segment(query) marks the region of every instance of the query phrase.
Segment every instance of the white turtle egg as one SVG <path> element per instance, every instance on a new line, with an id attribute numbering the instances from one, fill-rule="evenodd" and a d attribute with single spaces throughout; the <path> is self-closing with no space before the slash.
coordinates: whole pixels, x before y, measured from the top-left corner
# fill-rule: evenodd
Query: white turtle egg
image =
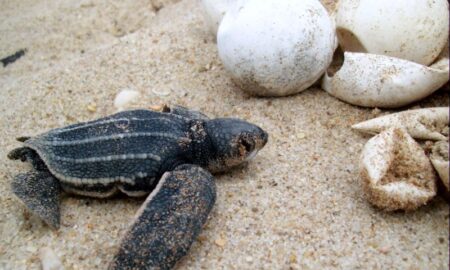
<path id="1" fill-rule="evenodd" d="M 335 13 L 336 26 L 339 42 L 344 51 L 373 53 L 396 57 L 426 65 L 430 65 L 442 50 L 448 38 L 449 24 L 449 12 L 447 0 L 375 0 L 340 0 Z"/>
<path id="2" fill-rule="evenodd" d="M 203 6 L 206 22 L 211 32 L 215 35 L 217 34 L 217 31 L 220 23 L 225 14 L 232 4 L 233 4 L 238 1 L 236 0 L 201 0 Z"/>
<path id="3" fill-rule="evenodd" d="M 138 91 L 131 89 L 122 89 L 116 96 L 114 100 L 114 106 L 120 111 L 124 110 L 128 108 L 139 99 L 140 94 Z"/>
<path id="4" fill-rule="evenodd" d="M 217 42 L 219 55 L 224 65 L 237 85 L 250 94 L 261 96 L 282 96 L 300 92 L 313 84 L 324 72 L 332 60 L 332 56 L 337 44 L 334 24 L 326 10 L 318 0 L 285 0 L 281 1 L 269 0 L 246 0 L 238 2 L 229 9 L 220 24 L 217 36 Z"/>

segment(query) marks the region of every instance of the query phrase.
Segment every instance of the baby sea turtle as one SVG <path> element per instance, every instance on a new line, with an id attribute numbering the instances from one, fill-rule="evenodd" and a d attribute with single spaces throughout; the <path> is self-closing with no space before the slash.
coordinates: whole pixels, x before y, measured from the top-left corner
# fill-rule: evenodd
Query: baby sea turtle
<path id="1" fill-rule="evenodd" d="M 59 202 L 61 192 L 100 198 L 106 198 L 120 192 L 130 196 L 138 196 L 149 195 L 138 211 L 131 226 L 127 231 L 109 268 L 114 269 L 171 269 L 179 259 L 184 256 L 199 233 L 216 199 L 215 183 L 211 173 L 225 171 L 250 159 L 265 145 L 268 139 L 268 134 L 260 128 L 243 120 L 228 118 L 210 119 L 201 113 L 178 106 L 170 108 L 166 106 L 161 112 L 146 110 L 134 110 L 121 112 L 94 121 L 76 124 L 53 130 L 35 137 L 24 137 L 18 138 L 25 146 L 12 150 L 7 156 L 11 159 L 30 162 L 33 168 L 30 172 L 17 175 L 12 182 L 12 189 L 15 195 L 20 198 L 29 209 L 53 228 L 59 228 L 60 220 Z"/>

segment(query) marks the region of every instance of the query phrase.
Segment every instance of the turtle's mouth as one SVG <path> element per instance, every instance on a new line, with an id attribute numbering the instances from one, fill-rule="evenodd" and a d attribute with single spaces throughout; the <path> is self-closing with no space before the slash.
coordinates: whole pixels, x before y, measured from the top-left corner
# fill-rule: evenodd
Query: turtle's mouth
<path id="1" fill-rule="evenodd" d="M 246 157 L 245 161 L 249 161 L 253 159 L 254 159 L 258 152 L 258 150 L 254 150 Z"/>

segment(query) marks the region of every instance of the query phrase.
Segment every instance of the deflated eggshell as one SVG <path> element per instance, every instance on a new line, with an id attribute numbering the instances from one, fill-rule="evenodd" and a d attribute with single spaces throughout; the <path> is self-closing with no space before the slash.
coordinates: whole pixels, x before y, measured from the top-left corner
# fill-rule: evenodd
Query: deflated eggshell
<path id="1" fill-rule="evenodd" d="M 432 153 L 430 157 L 431 162 L 438 173 L 441 180 L 445 187 L 446 187 L 447 191 L 450 191 L 449 172 L 449 145 L 448 141 L 440 141 L 435 144 L 432 149 Z"/>
<path id="2" fill-rule="evenodd" d="M 448 38 L 449 26 L 449 12 L 447 0 L 394 0 L 340 0 L 335 13 L 336 24 L 339 41 L 344 51 L 364 52 L 387 55 L 413 61 L 420 64 L 427 65 L 433 62 L 442 50 Z"/>
<path id="3" fill-rule="evenodd" d="M 322 88 L 332 95 L 346 102 L 356 105 L 366 107 L 376 107 L 391 108 L 400 107 L 421 99 L 431 94 L 445 84 L 449 78 L 449 59 L 445 58 L 441 59 L 431 66 L 427 67 L 416 63 L 388 56 L 362 53 L 358 53 L 344 52 L 344 62 L 341 68 L 332 76 L 325 75 L 322 82 Z"/>
<path id="4" fill-rule="evenodd" d="M 219 27 L 217 40 L 219 55 L 225 67 L 231 75 L 234 81 L 245 91 L 251 94 L 261 96 L 282 96 L 300 92 L 313 84 L 324 72 L 331 62 L 333 53 L 337 45 L 334 24 L 324 7 L 316 0 L 285 0 L 281 1 L 269 0 L 249 0 L 237 2 L 226 14 Z"/>
<path id="5" fill-rule="evenodd" d="M 364 187 L 367 198 L 371 203 L 383 209 L 390 211 L 402 209 L 405 210 L 413 210 L 426 203 L 435 196 L 437 188 L 436 185 L 436 176 L 429 160 L 422 149 L 404 129 L 398 128 L 391 128 L 370 139 L 364 147 L 362 152 L 360 168 L 362 178 L 364 182 Z"/>
<path id="6" fill-rule="evenodd" d="M 204 9 L 206 22 L 210 30 L 210 32 L 216 35 L 220 23 L 225 14 L 232 5 L 238 1 L 236 0 L 201 0 Z"/>
<path id="7" fill-rule="evenodd" d="M 361 132 L 372 134 L 376 134 L 386 129 L 394 127 L 404 127 L 413 138 L 425 140 L 447 140 L 449 133 L 449 107 L 437 107 L 435 108 L 430 108 L 410 110 L 383 116 L 359 123 L 352 126 L 352 128 Z"/>

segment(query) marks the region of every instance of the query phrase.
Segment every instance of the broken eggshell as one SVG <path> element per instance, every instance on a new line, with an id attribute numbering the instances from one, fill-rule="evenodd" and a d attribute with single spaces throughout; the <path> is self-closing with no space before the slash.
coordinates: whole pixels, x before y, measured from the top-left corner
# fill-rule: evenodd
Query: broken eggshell
<path id="1" fill-rule="evenodd" d="M 217 38 L 218 51 L 225 68 L 229 72 L 235 83 L 248 93 L 259 96 L 285 96 L 303 91 L 319 79 L 331 62 L 333 53 L 337 45 L 334 23 L 329 16 L 326 10 L 318 0 L 305 0 L 301 1 L 291 0 L 278 1 L 272 0 L 247 0 L 238 2 L 230 8 L 224 17 L 219 27 Z"/>
<path id="2" fill-rule="evenodd" d="M 219 25 L 223 18 L 225 14 L 232 5 L 238 1 L 236 0 L 202 0 L 201 2 L 203 6 L 205 18 L 207 25 L 209 29 L 212 34 L 216 35 Z"/>
<path id="3" fill-rule="evenodd" d="M 437 107 L 435 108 L 430 108 L 410 110 L 383 116 L 359 123 L 352 126 L 352 128 L 361 132 L 372 134 L 376 134 L 386 129 L 393 127 L 404 127 L 413 138 L 425 140 L 445 140 L 448 138 L 449 130 L 449 107 Z"/>
<path id="4" fill-rule="evenodd" d="M 443 49 L 448 37 L 449 25 L 449 13 L 447 0 L 428 1 L 424 0 L 398 0 L 394 1 L 388 0 L 340 0 L 334 14 L 339 42 L 344 51 L 373 53 L 386 55 L 412 61 L 424 65 L 430 65 Z"/>
<path id="5" fill-rule="evenodd" d="M 400 128 L 390 128 L 369 140 L 364 147 L 362 153 L 360 167 L 361 176 L 364 182 L 364 188 L 367 198 L 370 202 L 378 207 L 388 211 L 399 210 L 413 210 L 426 203 L 436 195 L 436 176 L 430 161 L 423 150 L 405 130 Z"/>
<path id="6" fill-rule="evenodd" d="M 382 55 L 345 52 L 343 65 L 335 74 L 330 76 L 326 73 L 322 81 L 322 88 L 332 95 L 342 100 L 351 104 L 366 107 L 372 107 L 393 108 L 400 107 L 421 99 L 431 94 L 445 84 L 449 78 L 449 59 L 444 57 L 431 66 L 427 67 L 416 63 L 401 59 Z"/>
<path id="7" fill-rule="evenodd" d="M 450 191 L 449 174 L 449 145 L 448 141 L 439 141 L 433 146 L 432 151 L 430 158 L 430 159 L 442 182 L 448 191 Z"/>

